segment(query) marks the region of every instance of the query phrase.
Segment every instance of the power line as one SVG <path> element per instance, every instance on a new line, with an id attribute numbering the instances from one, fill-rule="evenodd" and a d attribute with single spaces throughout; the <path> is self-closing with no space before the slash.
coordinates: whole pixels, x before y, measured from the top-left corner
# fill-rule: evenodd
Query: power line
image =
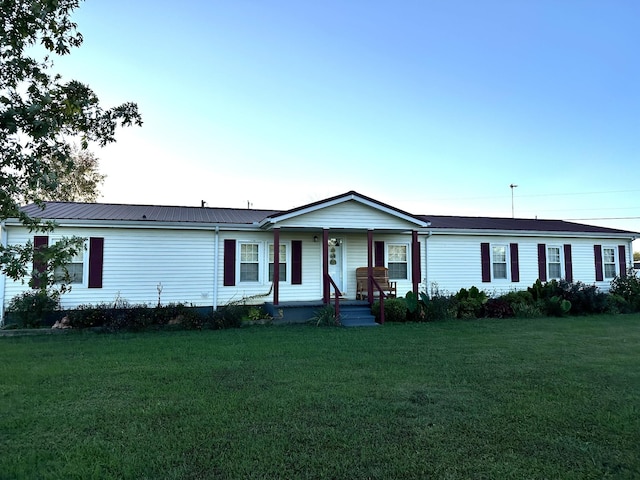
<path id="1" fill-rule="evenodd" d="M 585 192 L 550 193 L 536 194 L 528 194 L 518 195 L 518 198 L 533 197 L 556 197 L 594 195 L 621 193 L 631 193 L 640 192 L 640 189 L 632 189 L 630 190 L 597 191 Z M 471 200 L 494 199 L 502 199 L 510 195 L 506 193 L 503 195 L 481 196 L 467 197 L 454 197 L 436 198 L 430 199 L 434 201 L 463 200 Z"/>
<path id="2" fill-rule="evenodd" d="M 580 221 L 601 220 L 640 220 L 640 216 L 636 217 L 608 217 L 586 218 L 570 218 L 564 220 L 575 221 Z"/>

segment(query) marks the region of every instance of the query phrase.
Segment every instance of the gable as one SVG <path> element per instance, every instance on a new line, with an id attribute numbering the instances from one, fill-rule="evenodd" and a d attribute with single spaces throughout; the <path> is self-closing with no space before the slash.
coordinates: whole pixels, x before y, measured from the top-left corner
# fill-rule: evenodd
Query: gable
<path id="1" fill-rule="evenodd" d="M 294 215 L 286 216 L 282 219 L 273 218 L 269 226 L 311 228 L 348 229 L 401 230 L 413 229 L 425 226 L 416 220 L 412 221 L 393 211 L 389 211 L 354 200 L 348 200 L 342 202 L 298 212 Z"/>

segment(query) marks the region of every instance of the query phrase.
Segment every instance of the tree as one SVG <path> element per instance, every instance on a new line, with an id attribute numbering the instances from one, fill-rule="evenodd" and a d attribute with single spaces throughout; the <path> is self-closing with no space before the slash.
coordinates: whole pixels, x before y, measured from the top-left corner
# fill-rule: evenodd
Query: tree
<path id="1" fill-rule="evenodd" d="M 65 174 L 75 168 L 72 146 L 75 140 L 80 143 L 81 151 L 86 151 L 91 141 L 103 146 L 115 140 L 115 131 L 118 126 L 142 125 L 136 103 L 127 103 L 108 109 L 103 109 L 96 94 L 86 85 L 76 80 L 64 81 L 60 75 L 51 74 L 52 61 L 49 55 L 65 55 L 82 44 L 82 36 L 71 19 L 72 12 L 79 7 L 81 0 L 1 0 L 0 5 L 0 156 L 0 221 L 15 217 L 32 230 L 44 232 L 51 231 L 55 225 L 28 216 L 20 210 L 19 201 L 34 202 L 42 206 L 44 198 L 52 198 L 60 189 L 64 190 L 69 179 Z M 34 259 L 33 245 L 29 243 L 23 246 L 0 246 L 0 265 L 3 273 L 16 280 L 30 273 L 29 267 Z M 61 265 L 81 247 L 82 239 L 72 239 L 71 243 L 65 246 L 50 246 L 37 253 L 51 265 Z M 40 42 L 47 53 L 42 59 L 33 58 L 26 51 Z"/>
<path id="2" fill-rule="evenodd" d="M 633 259 L 635 262 L 640 261 L 640 251 L 637 251 L 633 253 Z"/>
<path id="3" fill-rule="evenodd" d="M 68 162 L 62 163 L 55 158 L 44 159 L 45 162 L 51 162 L 49 168 L 57 174 L 57 185 L 54 191 L 33 192 L 30 196 L 45 201 L 86 202 L 95 202 L 99 196 L 99 188 L 107 176 L 99 172 L 99 161 L 95 154 L 88 150 L 83 150 L 74 146 Z"/>

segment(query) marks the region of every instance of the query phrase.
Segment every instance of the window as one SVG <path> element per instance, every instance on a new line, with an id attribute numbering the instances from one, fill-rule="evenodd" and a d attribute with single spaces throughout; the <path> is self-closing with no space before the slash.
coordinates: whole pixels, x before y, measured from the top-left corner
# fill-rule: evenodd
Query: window
<path id="1" fill-rule="evenodd" d="M 58 267 L 55 269 L 54 276 L 57 283 L 82 284 L 83 282 L 84 260 L 84 249 L 80 249 L 80 251 L 70 259 L 69 263 L 65 264 L 64 267 Z"/>
<path id="2" fill-rule="evenodd" d="M 604 272 L 604 277 L 608 279 L 616 277 L 616 270 L 615 247 L 603 247 L 602 251 Z"/>
<path id="3" fill-rule="evenodd" d="M 549 279 L 558 279 L 562 278 L 561 255 L 561 251 L 560 247 L 547 247 L 547 270 Z"/>
<path id="4" fill-rule="evenodd" d="M 286 275 L 287 271 L 287 250 L 286 245 L 280 243 L 279 248 L 280 252 L 279 259 L 279 282 L 285 282 L 287 279 Z M 269 281 L 273 281 L 274 265 L 274 245 L 270 243 L 269 248 Z"/>
<path id="5" fill-rule="evenodd" d="M 258 282 L 259 278 L 259 245 L 256 243 L 242 243 L 240 246 L 240 282 Z"/>
<path id="6" fill-rule="evenodd" d="M 492 256 L 493 278 L 496 279 L 507 279 L 507 249 L 506 245 L 494 245 L 492 248 Z"/>
<path id="7" fill-rule="evenodd" d="M 388 247 L 388 274 L 390 279 L 408 279 L 408 245 L 404 244 L 390 244 Z"/>

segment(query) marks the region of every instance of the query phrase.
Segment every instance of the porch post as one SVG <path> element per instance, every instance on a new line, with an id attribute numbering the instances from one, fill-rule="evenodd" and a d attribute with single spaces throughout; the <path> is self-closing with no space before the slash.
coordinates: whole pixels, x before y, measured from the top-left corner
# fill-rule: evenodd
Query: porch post
<path id="1" fill-rule="evenodd" d="M 413 292 L 417 298 L 421 274 L 420 267 L 420 246 L 418 238 L 418 232 L 414 230 L 412 232 L 412 270 Z"/>
<path id="2" fill-rule="evenodd" d="M 328 246 L 329 236 L 329 231 L 327 228 L 323 228 L 322 242 L 323 240 L 322 251 L 322 274 L 323 296 L 323 303 L 327 306 L 330 302 L 330 293 L 328 277 L 329 259 L 329 250 Z"/>
<path id="3" fill-rule="evenodd" d="M 373 303 L 373 287 L 371 279 L 372 275 L 373 261 L 373 230 L 369 229 L 367 233 L 367 259 L 368 257 L 367 265 L 368 269 L 367 278 L 367 298 L 370 304 Z"/>
<path id="4" fill-rule="evenodd" d="M 280 231 L 279 227 L 274 228 L 274 258 L 273 265 L 274 263 L 273 272 L 273 301 L 274 305 L 279 305 L 279 255 L 280 235 Z"/>

